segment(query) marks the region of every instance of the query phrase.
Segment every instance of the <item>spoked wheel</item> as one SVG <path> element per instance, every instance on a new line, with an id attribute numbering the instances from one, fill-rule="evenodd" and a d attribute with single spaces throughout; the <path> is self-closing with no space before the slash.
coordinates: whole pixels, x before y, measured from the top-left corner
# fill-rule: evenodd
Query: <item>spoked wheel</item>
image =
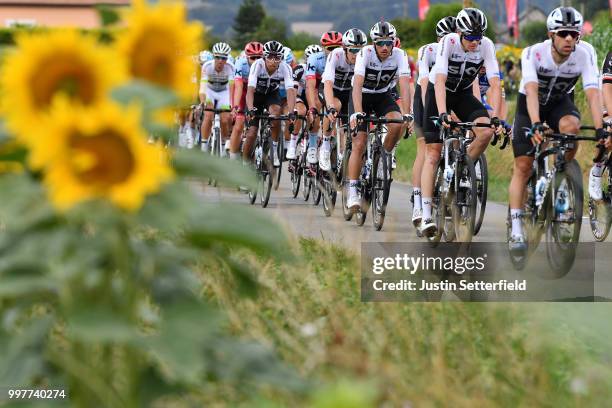
<path id="1" fill-rule="evenodd" d="M 301 182 L 301 177 L 302 169 L 297 160 L 291 160 L 288 165 L 292 167 L 292 171 L 290 172 L 291 176 L 292 190 L 292 195 L 295 199 L 299 193 L 300 186 Z"/>
<path id="2" fill-rule="evenodd" d="M 261 205 L 264 209 L 268 205 L 272 188 L 274 173 L 274 169 L 271 154 L 272 154 L 271 147 L 267 142 L 262 156 L 261 172 L 260 185 L 261 196 L 260 194 Z"/>
<path id="3" fill-rule="evenodd" d="M 477 192 L 476 191 L 476 176 L 473 162 L 469 157 L 465 156 L 463 162 L 457 164 L 457 168 L 455 172 L 455 196 L 451 206 L 452 218 L 457 242 L 471 242 L 474 230 L 476 211 Z"/>
<path id="4" fill-rule="evenodd" d="M 455 225 L 454 225 L 452 217 L 452 211 L 451 204 L 454 199 L 454 195 L 446 196 L 445 203 L 444 214 L 445 218 L 443 224 L 443 237 L 445 242 L 454 242 L 456 239 Z"/>
<path id="5" fill-rule="evenodd" d="M 284 156 L 284 135 L 280 134 L 279 137 L 279 141 L 277 145 L 276 153 L 280 163 L 279 167 L 275 167 L 274 190 L 278 190 L 280 182 L 282 171 L 283 162 Z"/>
<path id="6" fill-rule="evenodd" d="M 335 177 L 333 172 L 329 172 L 325 179 L 324 179 L 322 183 L 323 189 L 323 207 L 324 213 L 328 218 L 332 215 L 335 208 L 336 201 L 337 197 L 337 192 L 335 186 Z M 329 177 L 330 179 L 326 178 Z"/>
<path id="7" fill-rule="evenodd" d="M 477 202 L 476 203 L 476 219 L 474 227 L 474 235 L 477 235 L 482 225 L 485 213 L 488 190 L 488 167 L 485 153 L 482 153 L 474 164 L 477 176 L 476 181 Z"/>
<path id="8" fill-rule="evenodd" d="M 436 232 L 425 236 L 428 241 L 433 247 L 437 246 L 440 241 L 444 228 L 446 213 L 446 206 L 443 191 L 442 193 L 442 188 L 444 181 L 444 161 L 440 160 L 438 163 L 435 174 L 434 188 L 431 206 L 432 206 L 432 218 L 436 225 Z"/>
<path id="9" fill-rule="evenodd" d="M 380 151 L 382 149 L 374 151 L 372 168 L 370 177 L 372 204 L 373 225 L 377 231 L 381 230 L 384 223 L 386 209 L 389 193 L 388 162 L 386 154 Z"/>
<path id="10" fill-rule="evenodd" d="M 320 174 L 320 170 L 318 167 L 316 170 L 315 176 L 311 179 L 312 181 L 312 198 L 313 204 L 314 206 L 318 206 L 321 200 L 322 194 L 321 178 Z"/>
<path id="11" fill-rule="evenodd" d="M 347 148 L 345 151 L 342 161 L 342 173 L 341 184 L 342 204 L 343 216 L 346 221 L 350 221 L 353 217 L 353 212 L 347 207 L 348 193 L 349 186 L 348 183 L 348 165 L 350 154 L 350 150 Z"/>
<path id="12" fill-rule="evenodd" d="M 563 277 L 573 265 L 581 228 L 583 205 L 583 190 L 581 170 L 577 162 L 573 160 L 566 164 L 565 171 L 556 172 L 554 179 L 554 188 L 549 190 L 551 194 L 546 233 L 547 237 L 546 243 L 547 257 L 554 277 Z"/>
<path id="13" fill-rule="evenodd" d="M 308 170 L 306 166 L 306 158 L 305 153 L 301 155 L 300 163 L 302 183 L 302 193 L 304 201 L 308 201 L 310 196 L 311 188 L 311 179 L 308 174 Z"/>
<path id="14" fill-rule="evenodd" d="M 605 165 L 603 174 L 601 175 L 603 196 L 602 200 L 596 201 L 589 198 L 589 217 L 590 225 L 593 236 L 596 241 L 601 242 L 607 238 L 612 224 L 612 186 L 610 182 L 610 165 Z"/>

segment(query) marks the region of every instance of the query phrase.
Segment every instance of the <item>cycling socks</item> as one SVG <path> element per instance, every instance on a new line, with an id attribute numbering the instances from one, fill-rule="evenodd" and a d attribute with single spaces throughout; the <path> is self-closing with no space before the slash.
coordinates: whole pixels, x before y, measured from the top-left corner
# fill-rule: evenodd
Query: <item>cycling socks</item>
<path id="1" fill-rule="evenodd" d="M 318 134 L 316 133 L 310 133 L 309 136 L 309 148 L 316 148 L 317 146 L 318 138 Z"/>
<path id="2" fill-rule="evenodd" d="M 326 151 L 327 151 L 331 150 L 330 141 L 330 136 L 325 136 L 324 134 L 322 141 L 323 139 L 322 145 L 322 149 Z"/>
<path id="3" fill-rule="evenodd" d="M 349 195 L 353 195 L 351 196 L 357 195 L 358 180 L 349 180 Z"/>
<path id="4" fill-rule="evenodd" d="M 239 153 L 234 153 L 230 152 L 230 160 L 237 160 L 241 158 L 241 154 Z"/>
<path id="5" fill-rule="evenodd" d="M 422 209 L 422 204 L 421 189 L 418 187 L 414 187 L 413 190 L 413 194 L 414 202 L 413 206 L 414 210 L 417 210 Z"/>
<path id="6" fill-rule="evenodd" d="M 423 217 L 424 220 L 430 219 L 432 218 L 431 211 L 431 206 L 432 198 L 430 197 L 422 197 L 422 201 Z"/>
<path id="7" fill-rule="evenodd" d="M 515 236 L 522 235 L 523 233 L 521 219 L 522 213 L 522 209 L 510 209 L 510 213 L 512 225 L 512 235 Z"/>
<path id="8" fill-rule="evenodd" d="M 603 173 L 605 166 L 605 162 L 599 162 L 594 164 L 591 170 L 591 174 L 596 177 L 601 177 Z"/>

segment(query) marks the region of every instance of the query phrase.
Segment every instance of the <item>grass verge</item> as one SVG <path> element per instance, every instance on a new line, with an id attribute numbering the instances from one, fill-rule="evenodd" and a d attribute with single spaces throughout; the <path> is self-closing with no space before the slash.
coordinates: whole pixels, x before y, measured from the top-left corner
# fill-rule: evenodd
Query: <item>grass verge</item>
<path id="1" fill-rule="evenodd" d="M 340 388 L 352 395 L 368 390 L 373 391 L 371 405 L 362 402 L 343 406 L 459 406 L 606 406 L 612 396 L 612 383 L 609 366 L 611 358 L 605 340 L 610 333 L 599 333 L 600 319 L 581 335 L 578 328 L 585 315 L 594 316 L 592 309 L 576 311 L 585 305 L 418 303 L 364 303 L 360 302 L 359 258 L 341 248 L 312 239 L 301 239 L 299 245 L 300 261 L 293 264 L 277 264 L 240 253 L 256 269 L 260 290 L 257 298 L 245 299 L 237 296 L 229 274 L 221 268 L 205 267 L 201 270 L 206 293 L 216 299 L 227 312 L 233 329 L 241 335 L 270 345 L 304 377 L 320 385 L 341 384 Z M 265 406 L 340 406 L 337 401 L 331 405 L 295 395 L 268 392 Z M 205 398 L 218 398 L 229 406 L 243 405 L 250 406 L 262 396 L 245 395 L 238 390 L 224 390 L 220 395 L 210 394 Z M 599 317 L 605 323 L 610 310 L 607 304 Z M 575 318 L 567 320 L 571 309 Z M 331 403 L 333 396 L 322 400 Z"/>

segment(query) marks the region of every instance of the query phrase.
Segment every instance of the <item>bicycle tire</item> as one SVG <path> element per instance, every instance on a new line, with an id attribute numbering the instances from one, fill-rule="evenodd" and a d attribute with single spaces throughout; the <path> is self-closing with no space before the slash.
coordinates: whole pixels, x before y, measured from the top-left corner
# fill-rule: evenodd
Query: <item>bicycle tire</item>
<path id="1" fill-rule="evenodd" d="M 343 211 L 343 216 L 345 221 L 351 221 L 353 217 L 353 212 L 349 209 L 347 205 L 348 195 L 348 167 L 351 150 L 351 148 L 347 143 L 344 154 L 342 159 L 341 182 L 342 207 Z"/>
<path id="2" fill-rule="evenodd" d="M 581 226 L 582 222 L 583 200 L 583 195 L 582 174 L 579 166 L 576 160 L 572 160 L 565 164 L 565 171 L 557 171 L 553 180 L 554 184 L 554 189 L 548 190 L 556 192 L 561 188 L 567 188 L 567 197 L 569 208 L 573 208 L 574 217 L 572 222 L 558 221 L 556 218 L 555 203 L 558 197 L 553 197 L 551 192 L 549 205 L 551 210 L 548 214 L 546 233 L 547 234 L 546 249 L 549 266 L 550 266 L 553 278 L 559 278 L 566 275 L 574 264 L 576 251 L 579 240 Z M 564 224 L 572 225 L 572 229 L 569 234 L 564 234 Z"/>
<path id="3" fill-rule="evenodd" d="M 434 180 L 434 190 L 432 196 L 432 218 L 436 224 L 436 232 L 431 235 L 427 235 L 423 234 L 432 247 L 436 247 L 440 242 L 444 228 L 445 218 L 445 211 L 446 205 L 444 195 L 442 188 L 444 181 L 444 160 L 440 159 L 438 163 L 437 167 L 434 173 L 436 176 Z"/>
<path id="4" fill-rule="evenodd" d="M 331 166 L 332 164 L 331 170 L 325 173 L 322 179 L 323 189 L 323 210 L 326 217 L 330 217 L 334 212 L 337 194 L 336 184 L 337 185 L 334 169 L 338 167 L 336 167 L 335 156 L 337 154 L 336 149 L 338 148 L 334 145 L 332 148 L 331 153 L 332 161 Z"/>
<path id="5" fill-rule="evenodd" d="M 261 185 L 262 189 L 260 197 L 261 203 L 262 208 L 266 208 L 269 202 L 270 197 L 272 188 L 274 173 L 273 163 L 271 155 L 272 153 L 271 149 L 272 147 L 268 137 L 268 141 L 264 142 L 264 147 L 262 155 L 261 170 Z"/>
<path id="6" fill-rule="evenodd" d="M 385 191 L 388 187 L 388 176 L 387 169 L 388 161 L 386 155 L 382 149 L 382 145 L 373 152 L 372 167 L 370 176 L 370 180 L 372 203 L 372 219 L 374 227 L 377 231 L 381 230 L 384 223 L 386 208 L 386 204 L 385 195 L 388 200 L 388 193 Z M 382 177 L 379 177 L 379 165 L 381 169 Z"/>
<path id="7" fill-rule="evenodd" d="M 311 190 L 313 205 L 317 207 L 320 203 L 322 195 L 322 190 L 320 178 L 320 170 L 318 167 L 316 172 L 315 175 L 312 180 L 312 192 Z"/>
<path id="8" fill-rule="evenodd" d="M 594 238 L 597 242 L 601 242 L 605 241 L 610 231 L 612 224 L 612 209 L 611 205 L 612 191 L 611 163 L 609 161 L 601 175 L 601 180 L 608 183 L 601 186 L 603 194 L 602 200 L 597 201 L 593 200 L 589 197 L 588 207 L 589 213 L 589 222 L 592 234 Z"/>
<path id="9" fill-rule="evenodd" d="M 477 199 L 476 188 L 476 178 L 474 164 L 472 160 L 466 155 L 462 162 L 458 162 L 455 174 L 455 194 L 451 206 L 451 210 L 455 234 L 457 242 L 471 242 L 473 236 L 476 213 L 476 203 Z M 460 178 L 466 178 L 470 186 L 470 188 L 460 187 Z M 465 189 L 459 194 L 459 189 Z"/>
<path id="10" fill-rule="evenodd" d="M 295 199 L 299 193 L 300 189 L 301 179 L 301 173 L 298 160 L 292 160 L 288 163 L 293 167 L 293 171 L 289 173 L 291 173 L 292 193 L 292 197 Z"/>
<path id="11" fill-rule="evenodd" d="M 475 163 L 475 167 L 480 166 L 481 179 L 476 181 L 477 199 L 476 220 L 474 228 L 474 235 L 477 235 L 481 229 L 484 218 L 486 208 L 488 191 L 488 165 L 485 153 L 483 152 Z"/>
<path id="12" fill-rule="evenodd" d="M 277 191 L 279 187 L 282 173 L 284 150 L 284 135 L 281 133 L 279 136 L 279 141 L 277 145 L 276 153 L 279 160 L 280 166 L 275 168 L 276 175 L 274 182 L 274 190 Z"/>

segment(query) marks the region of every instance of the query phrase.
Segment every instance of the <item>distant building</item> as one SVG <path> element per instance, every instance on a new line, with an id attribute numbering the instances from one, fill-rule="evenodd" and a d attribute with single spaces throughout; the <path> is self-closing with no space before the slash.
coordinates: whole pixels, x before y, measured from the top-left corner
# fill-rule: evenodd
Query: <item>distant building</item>
<path id="1" fill-rule="evenodd" d="M 100 21 L 96 7 L 100 5 L 104 5 L 121 7 L 130 5 L 130 0 L 0 0 L 0 27 L 9 27 L 17 25 L 61 27 L 95 28 L 100 26 Z"/>
<path id="2" fill-rule="evenodd" d="M 539 8 L 535 6 L 530 6 L 520 12 L 519 17 L 519 31 L 525 25 L 531 22 L 545 22 L 547 19 L 547 15 L 544 11 Z"/>
<path id="3" fill-rule="evenodd" d="M 294 33 L 304 32 L 314 36 L 319 37 L 323 33 L 332 29 L 333 25 L 333 22 L 292 22 L 291 25 L 291 31 Z"/>

